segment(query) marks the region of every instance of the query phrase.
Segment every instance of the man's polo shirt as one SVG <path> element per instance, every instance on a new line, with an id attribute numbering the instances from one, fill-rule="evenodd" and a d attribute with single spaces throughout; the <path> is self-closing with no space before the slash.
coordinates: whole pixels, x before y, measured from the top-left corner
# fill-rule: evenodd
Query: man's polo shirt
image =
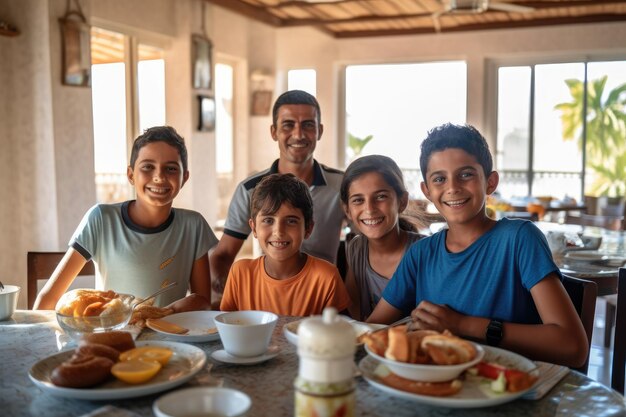
<path id="1" fill-rule="evenodd" d="M 314 160 L 314 174 L 312 184 L 309 188 L 312 197 L 314 209 L 313 211 L 314 225 L 311 236 L 302 243 L 302 251 L 335 264 L 339 244 L 341 229 L 344 218 L 344 214 L 340 198 L 340 187 L 343 176 L 342 171 L 326 167 Z M 235 238 L 245 240 L 251 232 L 248 221 L 250 217 L 250 204 L 251 196 L 255 186 L 265 177 L 278 172 L 278 159 L 268 169 L 250 176 L 238 184 L 229 206 L 224 233 Z"/>

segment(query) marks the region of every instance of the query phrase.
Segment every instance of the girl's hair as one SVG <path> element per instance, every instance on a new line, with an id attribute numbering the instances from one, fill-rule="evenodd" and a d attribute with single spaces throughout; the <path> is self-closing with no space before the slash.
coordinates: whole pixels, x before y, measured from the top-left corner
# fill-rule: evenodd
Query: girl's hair
<path id="1" fill-rule="evenodd" d="M 401 198 L 407 191 L 403 178 L 402 172 L 396 163 L 391 158 L 381 155 L 371 155 L 358 158 L 349 165 L 344 174 L 340 189 L 340 196 L 344 205 L 348 206 L 349 190 L 352 182 L 368 172 L 375 172 L 382 176 L 386 183 L 394 189 L 398 198 Z M 411 209 L 411 212 L 399 216 L 399 225 L 402 230 L 417 232 L 418 226 L 425 223 L 423 216 L 417 211 Z"/>
<path id="2" fill-rule="evenodd" d="M 301 210 L 305 224 L 305 229 L 308 231 L 313 221 L 313 204 L 311 195 L 307 184 L 292 174 L 277 174 L 269 175 L 263 178 L 255 187 L 252 194 L 250 206 L 251 210 L 251 217 L 255 222 L 257 214 L 272 215 L 276 213 L 284 203 L 288 203 L 295 208 Z"/>

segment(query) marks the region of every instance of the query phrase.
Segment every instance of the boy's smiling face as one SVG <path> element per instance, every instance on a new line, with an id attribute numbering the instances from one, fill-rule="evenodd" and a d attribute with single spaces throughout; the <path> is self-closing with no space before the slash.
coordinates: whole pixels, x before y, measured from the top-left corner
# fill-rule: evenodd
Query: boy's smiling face
<path id="1" fill-rule="evenodd" d="M 183 172 L 183 167 L 180 155 L 176 148 L 164 142 L 158 141 L 147 144 L 140 149 L 134 167 L 128 167 L 127 172 L 128 179 L 134 186 L 138 203 L 162 207 L 170 205 L 188 178 L 189 172 Z"/>
<path id="2" fill-rule="evenodd" d="M 433 203 L 449 224 L 463 224 L 485 215 L 485 207 L 486 195 L 493 193 L 498 185 L 498 174 L 494 171 L 486 178 L 483 168 L 477 161 L 475 157 L 460 148 L 449 148 L 442 151 L 434 152 L 429 159 L 426 177 L 426 183 L 421 183 L 422 190 L 427 198 Z"/>
<path id="3" fill-rule="evenodd" d="M 255 218 L 250 220 L 250 226 L 262 249 L 266 256 L 266 260 L 281 262 L 296 260 L 299 258 L 301 245 L 304 239 L 308 238 L 312 230 L 312 225 L 309 231 L 305 229 L 305 220 L 301 210 L 293 207 L 291 204 L 285 202 L 280 207 L 277 212 L 270 214 L 264 214 L 263 209 L 258 213 Z"/>

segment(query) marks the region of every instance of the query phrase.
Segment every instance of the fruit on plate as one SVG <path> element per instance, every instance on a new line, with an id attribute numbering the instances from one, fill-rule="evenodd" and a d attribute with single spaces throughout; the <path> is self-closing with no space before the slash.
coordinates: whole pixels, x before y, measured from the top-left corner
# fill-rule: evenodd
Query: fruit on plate
<path id="1" fill-rule="evenodd" d="M 111 373 L 117 378 L 125 382 L 132 384 L 140 384 L 146 382 L 154 377 L 158 373 L 162 366 L 159 362 L 153 360 L 137 359 L 130 359 L 132 360 L 123 361 L 116 363 L 111 369 Z"/>
<path id="2" fill-rule="evenodd" d="M 165 347 L 151 346 L 142 346 L 144 347 L 139 347 L 123 352 L 120 356 L 120 361 L 126 361 L 139 359 L 157 361 L 162 365 L 166 365 L 169 361 L 173 353 L 171 349 Z"/>
<path id="3" fill-rule="evenodd" d="M 491 389 L 495 392 L 518 392 L 529 388 L 537 381 L 537 376 L 534 376 L 526 372 L 504 366 L 496 363 L 488 362 L 479 362 L 475 367 L 477 375 L 488 378 L 492 380 Z"/>

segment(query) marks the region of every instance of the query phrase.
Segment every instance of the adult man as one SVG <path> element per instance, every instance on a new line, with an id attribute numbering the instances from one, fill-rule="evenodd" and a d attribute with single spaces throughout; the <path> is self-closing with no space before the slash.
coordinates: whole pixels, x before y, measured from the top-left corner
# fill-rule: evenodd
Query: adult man
<path id="1" fill-rule="evenodd" d="M 243 243 L 251 231 L 249 224 L 250 214 L 250 199 L 253 189 L 264 177 L 273 173 L 291 173 L 308 184 L 314 204 L 314 225 L 312 234 L 302 245 L 303 251 L 331 262 L 335 264 L 341 229 L 344 218 L 339 192 L 343 173 L 320 164 L 312 158 L 315 147 L 323 132 L 320 107 L 315 97 L 301 90 L 290 90 L 278 97 L 273 107 L 273 123 L 270 129 L 271 137 L 278 143 L 280 155 L 270 168 L 247 178 L 238 185 L 230 203 L 223 236 L 210 255 L 210 263 L 213 288 L 218 294 L 222 293 L 231 266 Z"/>

